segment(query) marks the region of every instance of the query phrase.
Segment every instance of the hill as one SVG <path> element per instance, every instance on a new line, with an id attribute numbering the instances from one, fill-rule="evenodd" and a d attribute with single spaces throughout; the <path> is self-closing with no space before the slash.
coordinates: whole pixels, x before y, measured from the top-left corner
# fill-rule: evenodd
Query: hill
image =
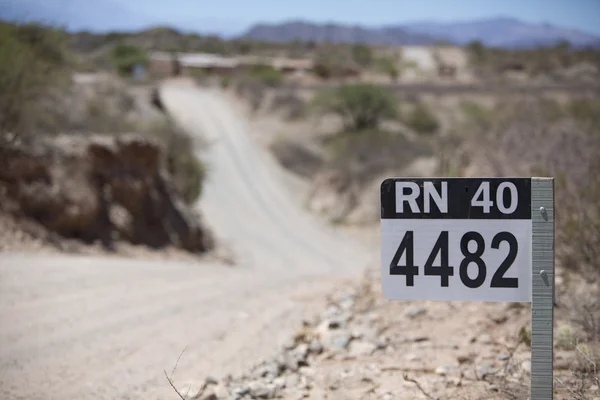
<path id="1" fill-rule="evenodd" d="M 372 28 L 353 25 L 335 24 L 320 24 L 301 21 L 292 21 L 276 24 L 259 24 L 252 27 L 242 36 L 247 39 L 281 42 L 295 40 L 321 42 L 358 42 L 370 44 L 412 45 L 421 45 L 434 44 L 442 41 L 461 45 L 478 40 L 487 46 L 509 48 L 527 48 L 545 46 L 553 46 L 563 41 L 567 41 L 575 47 L 599 46 L 600 38 L 580 31 L 543 24 L 531 24 L 508 18 L 494 18 L 490 19 L 451 23 L 423 22 Z"/>

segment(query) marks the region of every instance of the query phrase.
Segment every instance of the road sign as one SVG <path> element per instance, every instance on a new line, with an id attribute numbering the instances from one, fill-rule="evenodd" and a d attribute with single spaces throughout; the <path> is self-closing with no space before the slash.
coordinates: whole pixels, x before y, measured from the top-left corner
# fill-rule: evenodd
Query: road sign
<path id="1" fill-rule="evenodd" d="M 450 300 L 475 301 L 532 302 L 532 357 L 531 400 L 552 399 L 554 272 L 554 187 L 552 178 L 456 178 L 406 179 L 394 178 L 385 180 L 381 186 L 381 270 L 383 295 L 392 300 Z"/>
<path id="2" fill-rule="evenodd" d="M 387 179 L 381 186 L 382 215 L 381 220 L 383 293 L 387 298 L 399 300 L 446 300 L 531 302 L 532 223 L 531 218 L 531 179 Z"/>

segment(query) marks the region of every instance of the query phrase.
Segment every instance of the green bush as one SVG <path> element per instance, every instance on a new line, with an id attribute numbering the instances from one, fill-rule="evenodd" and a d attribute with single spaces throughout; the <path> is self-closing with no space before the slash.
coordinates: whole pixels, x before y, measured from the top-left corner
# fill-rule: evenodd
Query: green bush
<path id="1" fill-rule="evenodd" d="M 255 65 L 250 68 L 249 72 L 251 77 L 257 80 L 265 85 L 269 87 L 275 87 L 280 86 L 283 80 L 283 76 L 282 72 L 270 66 L 266 65 Z"/>
<path id="2" fill-rule="evenodd" d="M 325 80 L 343 77 L 348 66 L 351 66 L 354 62 L 350 55 L 345 52 L 342 48 L 330 45 L 328 45 L 318 49 L 314 58 L 314 62 L 313 73 L 320 78 Z"/>
<path id="3" fill-rule="evenodd" d="M 34 129 L 37 123 L 47 117 L 43 112 L 41 101 L 49 92 L 67 82 L 68 73 L 72 60 L 66 49 L 66 34 L 62 31 L 49 26 L 38 24 L 13 24 L 0 22 L 0 88 L 0 134 L 11 133 L 17 135 Z"/>
<path id="4" fill-rule="evenodd" d="M 399 78 L 400 72 L 394 60 L 390 57 L 382 57 L 377 60 L 377 66 L 381 71 L 389 76 L 392 82 L 396 82 Z"/>
<path id="5" fill-rule="evenodd" d="M 406 122 L 408 126 L 418 133 L 427 134 L 435 133 L 439 128 L 439 123 L 434 114 L 430 110 L 424 103 L 418 103 L 409 115 Z"/>
<path id="6" fill-rule="evenodd" d="M 373 60 L 373 56 L 371 48 L 369 46 L 362 44 L 357 44 L 352 47 L 352 57 L 355 62 L 362 67 L 367 67 L 371 64 Z"/>
<path id="7" fill-rule="evenodd" d="M 136 65 L 148 65 L 149 61 L 145 50 L 140 47 L 128 44 L 120 43 L 112 48 L 109 54 L 109 58 L 111 62 L 120 74 L 128 75 L 132 73 L 133 69 Z"/>
<path id="8" fill-rule="evenodd" d="M 489 129 L 492 127 L 493 119 L 493 112 L 478 103 L 469 101 L 461 104 L 461 110 L 463 115 L 467 121 L 467 123 L 471 125 L 476 129 Z"/>
<path id="9" fill-rule="evenodd" d="M 195 154 L 195 144 L 191 137 L 182 131 L 170 120 L 155 123 L 142 129 L 154 136 L 164 145 L 166 152 L 167 170 L 170 176 L 176 191 L 187 204 L 191 204 L 197 200 L 200 196 L 202 191 L 202 185 L 207 173 L 207 169 L 205 165 Z"/>
<path id="10" fill-rule="evenodd" d="M 370 129 L 377 129 L 383 119 L 396 117 L 396 101 L 390 92 L 377 86 L 366 84 L 352 84 L 342 86 L 329 92 L 325 92 L 319 95 L 315 98 L 313 106 L 321 112 L 337 114 L 342 120 L 346 131 L 360 131 Z"/>

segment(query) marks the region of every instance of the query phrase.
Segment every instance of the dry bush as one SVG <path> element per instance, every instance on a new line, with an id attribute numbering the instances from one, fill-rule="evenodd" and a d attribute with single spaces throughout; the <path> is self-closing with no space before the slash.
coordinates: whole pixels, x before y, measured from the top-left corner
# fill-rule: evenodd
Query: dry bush
<path id="1" fill-rule="evenodd" d="M 259 81 L 245 78 L 242 78 L 237 81 L 235 85 L 235 89 L 237 94 L 242 98 L 248 101 L 251 107 L 252 111 L 256 111 L 260 109 L 264 101 L 268 87 L 263 83 Z"/>
<path id="2" fill-rule="evenodd" d="M 479 110 L 470 114 L 478 116 L 466 125 L 472 133 L 465 138 L 465 153 L 469 154 L 473 165 L 480 175 L 497 176 L 550 176 L 555 178 L 556 250 L 558 268 L 577 273 L 592 288 L 600 282 L 600 101 L 595 98 L 572 99 L 565 104 L 546 99 L 529 99 L 500 103 L 492 113 Z M 589 340 L 599 339 L 600 335 L 600 292 L 580 291 L 570 308 L 574 319 L 585 332 Z"/>
<path id="3" fill-rule="evenodd" d="M 39 24 L 12 24 L 0 21 L 0 89 L 0 137 L 5 138 L 6 133 L 12 136 L 19 136 L 27 132 L 38 129 L 38 124 L 43 123 L 48 117 L 45 112 L 45 105 L 41 103 L 68 81 L 68 74 L 71 64 L 71 58 L 65 48 L 65 33 L 52 27 Z"/>
<path id="4" fill-rule="evenodd" d="M 373 129 L 375 130 L 354 131 L 339 133 L 327 142 L 327 148 L 329 155 L 329 168 L 347 177 L 360 186 L 367 185 L 387 171 L 400 171 L 417 158 L 423 156 L 431 156 L 431 149 L 428 144 L 420 141 L 411 141 L 400 133 Z"/>
<path id="5" fill-rule="evenodd" d="M 397 104 L 396 99 L 391 92 L 385 89 L 374 85 L 357 83 L 359 84 L 350 84 L 341 86 L 332 90 L 324 91 L 318 94 L 313 100 L 312 106 L 318 113 L 327 114 L 331 113 L 338 116 L 342 119 L 345 131 L 356 132 L 363 130 L 376 130 L 385 119 L 394 119 L 397 115 Z"/>
<path id="6" fill-rule="evenodd" d="M 406 124 L 412 129 L 416 132 L 422 134 L 432 134 L 438 131 L 440 125 L 436 117 L 425 103 L 418 102 L 415 107 L 411 110 L 406 119 Z"/>
<path id="7" fill-rule="evenodd" d="M 192 204 L 200 197 L 202 190 L 202 185 L 205 179 L 207 172 L 207 166 L 196 155 L 196 148 L 202 144 L 197 143 L 177 126 L 174 122 L 166 120 L 161 123 L 153 123 L 144 131 L 158 138 L 165 148 L 166 156 L 166 166 L 175 189 L 184 201 L 188 204 Z"/>
<path id="8" fill-rule="evenodd" d="M 304 100 L 292 91 L 287 91 L 280 93 L 276 93 L 271 101 L 271 110 L 283 110 L 285 117 L 289 120 L 297 120 L 306 116 L 308 107 Z"/>

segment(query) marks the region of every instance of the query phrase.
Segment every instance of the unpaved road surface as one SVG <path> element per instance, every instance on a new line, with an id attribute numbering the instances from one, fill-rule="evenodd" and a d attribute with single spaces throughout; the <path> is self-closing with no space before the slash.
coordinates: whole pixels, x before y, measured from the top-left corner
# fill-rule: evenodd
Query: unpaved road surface
<path id="1" fill-rule="evenodd" d="M 207 137 L 211 145 L 201 154 L 209 162 L 210 176 L 199 206 L 221 240 L 233 249 L 238 264 L 233 267 L 202 261 L 192 263 L 123 259 L 111 257 L 92 257 L 6 253 L 0 255 L 0 399 L 176 399 L 162 371 L 171 371 L 180 353 L 187 346 L 174 376 L 175 384 L 181 387 L 210 375 L 218 376 L 240 372 L 260 357 L 268 357 L 275 349 L 317 305 L 321 295 L 343 278 L 356 276 L 374 257 L 357 242 L 336 232 L 302 211 L 300 201 L 270 157 L 249 140 L 243 121 L 230 109 L 221 93 L 200 90 L 180 81 L 163 86 L 164 101 L 171 114 L 192 134 Z"/>

